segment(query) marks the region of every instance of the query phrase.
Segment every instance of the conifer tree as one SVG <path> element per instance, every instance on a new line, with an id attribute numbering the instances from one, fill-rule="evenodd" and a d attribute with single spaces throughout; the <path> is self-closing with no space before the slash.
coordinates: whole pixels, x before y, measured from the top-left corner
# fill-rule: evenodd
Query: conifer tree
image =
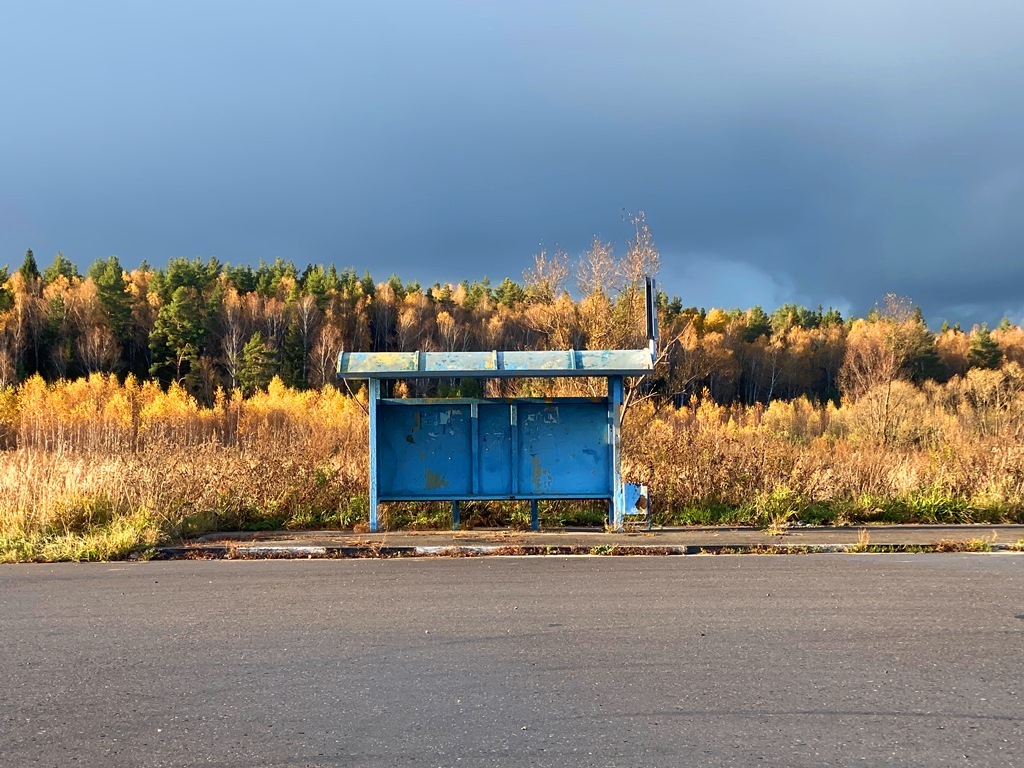
<path id="1" fill-rule="evenodd" d="M 251 267 L 246 266 L 228 267 L 225 268 L 225 273 L 229 281 L 235 288 L 239 294 L 245 294 L 256 290 L 257 284 L 257 276 Z"/>
<path id="2" fill-rule="evenodd" d="M 914 308 L 910 320 L 904 324 L 904 332 L 907 351 L 907 360 L 905 364 L 912 381 L 919 383 L 927 379 L 946 381 L 949 377 L 949 373 L 942 364 L 937 351 L 935 336 L 928 329 L 922 312 L 919 306 Z"/>
<path id="3" fill-rule="evenodd" d="M 96 286 L 99 303 L 108 321 L 111 330 L 117 338 L 124 339 L 131 319 L 131 307 L 122 268 L 117 257 L 113 255 L 105 259 L 96 260 L 88 271 L 88 275 Z"/>
<path id="4" fill-rule="evenodd" d="M 256 332 L 244 346 L 242 354 L 242 360 L 238 373 L 239 385 L 244 396 L 248 397 L 260 390 L 266 389 L 274 375 L 273 355 L 267 348 L 265 340 L 261 332 Z"/>
<path id="5" fill-rule="evenodd" d="M 986 323 L 982 325 L 972 333 L 968 354 L 969 367 L 973 368 L 994 369 L 998 367 L 1004 354 L 997 344 L 993 339 Z"/>
<path id="6" fill-rule="evenodd" d="M 328 272 L 321 266 L 308 266 L 302 277 L 301 284 L 305 292 L 313 297 L 319 310 L 323 311 L 327 304 L 329 291 L 332 285 Z"/>
<path id="7" fill-rule="evenodd" d="M 283 382 L 287 385 L 298 388 L 306 388 L 305 364 L 306 352 L 300 325 L 297 318 L 293 313 L 285 333 L 281 350 L 281 374 Z"/>
<path id="8" fill-rule="evenodd" d="M 174 291 L 171 302 L 160 308 L 151 334 L 150 345 L 154 355 L 154 362 L 151 368 L 151 375 L 158 375 L 170 366 L 174 366 L 174 380 L 183 381 L 197 359 L 204 340 L 204 324 L 195 289 L 181 286 Z"/>
<path id="9" fill-rule="evenodd" d="M 4 312 L 10 308 L 13 304 L 13 296 L 6 286 L 9 276 L 8 266 L 0 267 L 0 312 Z"/>
<path id="10" fill-rule="evenodd" d="M 750 343 L 762 336 L 770 336 L 772 332 L 772 320 L 764 311 L 762 307 L 758 305 L 751 308 L 746 314 L 746 324 L 743 336 L 745 342 Z"/>
<path id="11" fill-rule="evenodd" d="M 41 277 L 35 257 L 32 249 L 27 249 L 24 261 L 19 269 L 21 275 L 26 284 L 32 281 L 37 280 Z"/>
<path id="12" fill-rule="evenodd" d="M 494 297 L 498 304 L 504 307 L 512 308 L 521 303 L 525 300 L 525 292 L 519 284 L 507 277 L 498 285 L 494 292 Z"/>
<path id="13" fill-rule="evenodd" d="M 58 251 L 52 264 L 44 270 L 42 277 L 44 284 L 48 285 L 54 282 L 58 277 L 63 276 L 70 281 L 79 276 L 77 267 L 59 251 Z"/>

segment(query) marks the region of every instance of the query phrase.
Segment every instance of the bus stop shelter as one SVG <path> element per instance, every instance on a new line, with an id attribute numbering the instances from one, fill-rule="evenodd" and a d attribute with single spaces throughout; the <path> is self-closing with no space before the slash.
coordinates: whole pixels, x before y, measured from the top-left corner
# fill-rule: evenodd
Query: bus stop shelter
<path id="1" fill-rule="evenodd" d="M 624 484 L 621 474 L 621 425 L 624 377 L 643 376 L 652 372 L 656 333 L 652 280 L 648 287 L 648 349 L 629 350 L 503 351 L 475 352 L 342 352 L 338 361 L 338 376 L 342 379 L 368 379 L 369 443 L 369 503 L 370 531 L 377 531 L 379 502 L 451 501 L 454 527 L 459 528 L 459 502 L 482 500 L 524 500 L 530 502 L 532 527 L 538 529 L 537 501 L 560 499 L 600 499 L 608 501 L 608 522 L 620 531 L 625 517 L 646 503 L 644 488 Z M 390 380 L 425 379 L 599 377 L 607 380 L 607 397 L 502 398 L 395 398 L 381 395 Z"/>

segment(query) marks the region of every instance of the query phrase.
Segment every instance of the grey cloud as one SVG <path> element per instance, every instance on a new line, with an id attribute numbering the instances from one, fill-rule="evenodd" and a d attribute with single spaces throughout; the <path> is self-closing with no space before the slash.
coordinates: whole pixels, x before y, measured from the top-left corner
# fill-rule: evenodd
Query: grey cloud
<path id="1" fill-rule="evenodd" d="M 644 209 L 665 256 L 664 287 L 688 304 L 737 306 L 795 301 L 865 310 L 889 290 L 912 296 L 932 321 L 990 322 L 1024 304 L 1021 276 L 1024 102 L 1024 6 L 1016 2 L 806 2 L 777 3 L 545 3 L 374 7 L 179 4 L 163 9 L 71 6 L 55 16 L 29 6 L 16 10 L 0 42 L 0 71 L 25 73 L 9 84 L 2 138 L 18 151 L 0 154 L 0 262 L 17 262 L 27 246 L 45 260 L 59 248 L 83 263 L 115 251 L 128 263 L 204 254 L 235 262 L 278 257 L 331 262 L 424 281 L 519 276 L 540 244 L 580 253 L 595 234 L 621 245 L 629 234 L 620 211 Z"/>

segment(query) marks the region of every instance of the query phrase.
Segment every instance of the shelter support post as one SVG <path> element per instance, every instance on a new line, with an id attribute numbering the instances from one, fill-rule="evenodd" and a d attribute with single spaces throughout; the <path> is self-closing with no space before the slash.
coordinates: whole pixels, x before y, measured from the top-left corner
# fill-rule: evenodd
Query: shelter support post
<path id="1" fill-rule="evenodd" d="M 378 410 L 380 395 L 380 379 L 370 378 L 368 382 L 369 447 L 369 522 L 370 532 L 376 533 L 378 529 L 378 477 L 377 432 Z"/>
<path id="2" fill-rule="evenodd" d="M 625 498 L 621 472 L 621 415 L 623 399 L 623 378 L 619 376 L 612 376 L 608 378 L 609 440 L 609 448 L 611 452 L 611 469 L 612 473 L 610 515 L 610 522 L 616 531 L 622 531 L 625 511 Z"/>
<path id="3" fill-rule="evenodd" d="M 453 530 L 460 530 L 460 509 L 458 500 L 452 500 L 452 512 Z"/>
<path id="4" fill-rule="evenodd" d="M 539 531 L 539 518 L 538 499 L 530 499 L 531 519 L 531 530 L 535 531 Z"/>

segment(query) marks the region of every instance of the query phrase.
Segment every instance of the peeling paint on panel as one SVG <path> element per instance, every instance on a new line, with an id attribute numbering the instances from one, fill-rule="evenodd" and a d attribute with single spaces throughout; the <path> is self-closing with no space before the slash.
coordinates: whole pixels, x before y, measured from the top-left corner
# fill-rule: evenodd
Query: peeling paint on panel
<path id="1" fill-rule="evenodd" d="M 535 490 L 541 490 L 550 486 L 551 480 L 551 472 L 542 466 L 540 456 L 535 455 L 531 457 L 532 465 L 532 479 Z"/>
<path id="2" fill-rule="evenodd" d="M 449 484 L 445 476 L 434 472 L 428 469 L 425 469 L 425 488 L 428 490 L 438 490 L 443 488 L 447 488 Z"/>

